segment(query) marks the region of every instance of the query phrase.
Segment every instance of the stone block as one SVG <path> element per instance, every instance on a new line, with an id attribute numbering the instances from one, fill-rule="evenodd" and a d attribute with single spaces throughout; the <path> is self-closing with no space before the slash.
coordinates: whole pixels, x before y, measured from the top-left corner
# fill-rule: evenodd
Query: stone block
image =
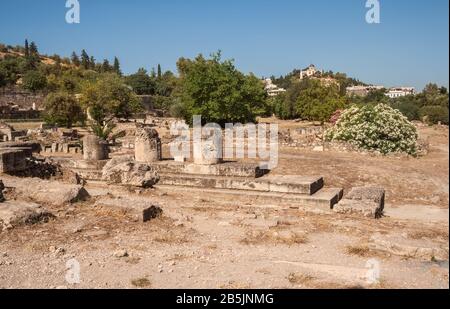
<path id="1" fill-rule="evenodd" d="M 344 199 L 335 207 L 335 211 L 339 213 L 348 214 L 360 214 L 366 217 L 376 218 L 377 219 L 382 217 L 384 212 L 385 204 L 385 190 L 381 188 L 371 187 L 357 187 L 352 189 Z"/>

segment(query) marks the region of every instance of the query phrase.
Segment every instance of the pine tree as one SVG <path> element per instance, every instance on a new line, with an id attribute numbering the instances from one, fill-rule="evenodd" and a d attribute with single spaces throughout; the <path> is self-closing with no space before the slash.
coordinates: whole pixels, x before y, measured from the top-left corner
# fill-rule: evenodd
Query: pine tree
<path id="1" fill-rule="evenodd" d="M 160 78 L 162 77 L 162 71 L 161 66 L 162 65 L 158 64 L 157 71 L 157 77 Z"/>
<path id="2" fill-rule="evenodd" d="M 25 57 L 28 58 L 30 54 L 29 51 L 30 51 L 29 48 L 29 44 L 27 38 L 25 41 Z"/>
<path id="3" fill-rule="evenodd" d="M 74 51 L 71 56 L 71 60 L 72 64 L 78 67 L 80 66 L 80 60 L 78 56 Z"/>
<path id="4" fill-rule="evenodd" d="M 29 55 L 32 56 L 38 56 L 38 49 L 36 44 L 34 43 L 36 42 L 31 42 L 30 46 L 29 47 Z"/>
<path id="5" fill-rule="evenodd" d="M 111 66 L 109 62 L 109 60 L 105 59 L 104 60 L 102 66 L 102 67 L 101 71 L 104 72 L 110 72 L 111 70 Z"/>
<path id="6" fill-rule="evenodd" d="M 116 57 L 115 56 L 114 61 L 113 68 L 114 72 L 118 74 L 118 75 L 122 75 L 122 72 L 121 72 L 119 59 Z"/>
<path id="7" fill-rule="evenodd" d="M 83 49 L 81 53 L 81 65 L 85 70 L 89 69 L 90 65 L 90 60 L 89 56 L 85 50 Z"/>
<path id="8" fill-rule="evenodd" d="M 96 61 L 94 57 L 92 56 L 91 55 L 89 63 L 89 67 L 91 70 L 95 70 L 96 65 Z"/>

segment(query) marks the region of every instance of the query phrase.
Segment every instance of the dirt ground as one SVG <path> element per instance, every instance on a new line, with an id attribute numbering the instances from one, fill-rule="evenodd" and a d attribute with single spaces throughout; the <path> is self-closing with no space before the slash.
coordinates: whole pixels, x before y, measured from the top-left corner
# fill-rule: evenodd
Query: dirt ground
<path id="1" fill-rule="evenodd" d="M 157 188 L 144 191 L 89 183 L 87 189 L 93 197 L 89 201 L 58 209 L 48 207 L 57 217 L 46 223 L 21 227 L 0 233 L 0 288 L 307 288 L 449 288 L 448 248 L 449 244 L 449 135 L 447 127 L 420 128 L 420 135 L 430 141 L 430 154 L 421 158 L 376 157 L 353 153 L 317 152 L 284 148 L 280 150 L 280 165 L 272 174 L 324 175 L 327 186 L 347 189 L 357 186 L 374 185 L 384 187 L 387 192 L 386 216 L 379 220 L 346 215 L 318 213 L 296 208 L 294 204 L 281 201 L 267 201 L 251 195 L 227 195 L 212 191 Z M 103 196 L 123 198 L 125 202 L 144 199 L 163 208 L 163 217 L 145 223 L 136 223 L 119 211 L 94 206 L 94 202 Z M 420 257 L 406 254 L 394 246 L 398 244 L 430 251 L 438 250 L 446 252 L 445 256 Z M 71 284 L 66 281 L 68 262 L 74 260 L 80 264 L 80 284 Z M 369 245 L 374 236 L 393 243 L 392 252 L 373 248 Z M 370 265 L 379 264 L 380 278 L 377 283 L 370 284 Z"/>

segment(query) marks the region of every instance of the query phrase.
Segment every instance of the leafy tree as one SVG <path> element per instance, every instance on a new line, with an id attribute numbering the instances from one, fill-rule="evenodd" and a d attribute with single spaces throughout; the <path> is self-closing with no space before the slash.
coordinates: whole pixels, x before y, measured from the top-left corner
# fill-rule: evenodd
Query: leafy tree
<path id="1" fill-rule="evenodd" d="M 88 82 L 83 86 L 81 94 L 81 102 L 83 107 L 87 109 L 89 114 L 93 120 L 92 126 L 94 133 L 103 138 L 103 134 L 111 127 L 111 122 L 115 117 L 122 118 L 128 118 L 134 113 L 141 110 L 141 103 L 139 99 L 128 86 L 124 84 L 121 78 L 115 74 L 110 73 L 101 75 L 95 82 Z"/>
<path id="2" fill-rule="evenodd" d="M 47 96 L 44 102 L 45 115 L 45 119 L 47 123 L 52 124 L 56 124 L 64 126 L 71 128 L 73 124 L 79 121 L 84 121 L 85 117 L 82 109 L 80 104 L 73 95 L 66 92 L 58 92 L 56 93 L 52 93 Z"/>
<path id="3" fill-rule="evenodd" d="M 32 70 L 34 71 L 29 71 L 23 76 L 23 80 L 22 87 L 33 92 L 37 92 L 37 91 L 45 89 L 47 85 L 47 79 L 45 75 L 39 71 L 36 71 Z"/>
<path id="4" fill-rule="evenodd" d="M 443 106 L 425 106 L 420 109 L 419 114 L 421 119 L 425 122 L 431 124 L 436 124 L 440 122 L 442 124 L 448 125 L 449 123 L 449 109 Z"/>
<path id="5" fill-rule="evenodd" d="M 186 121 L 191 124 L 193 115 L 201 115 L 204 122 L 214 122 L 223 125 L 226 123 L 242 123 L 255 121 L 256 117 L 266 103 L 266 96 L 263 83 L 254 76 L 246 76 L 237 70 L 231 60 L 221 61 L 220 51 L 209 59 L 205 59 L 201 54 L 193 60 L 181 58 L 177 64 L 180 75 L 179 95 L 184 107 Z"/>
<path id="6" fill-rule="evenodd" d="M 80 60 L 80 59 L 76 53 L 74 51 L 71 56 L 71 60 L 72 64 L 76 66 L 77 67 L 79 67 L 81 63 Z"/>
<path id="7" fill-rule="evenodd" d="M 144 68 L 140 68 L 137 73 L 127 76 L 125 80 L 128 85 L 132 87 L 136 94 L 141 95 L 154 95 L 155 93 L 155 81 L 148 75 L 146 70 Z"/>
<path id="8" fill-rule="evenodd" d="M 297 99 L 296 106 L 296 112 L 301 118 L 314 121 L 319 121 L 323 122 L 328 121 L 336 110 L 344 108 L 347 104 L 346 98 L 340 95 L 339 88 L 333 85 L 331 86 L 327 86 L 321 85 L 320 81 L 311 79 L 309 87 L 302 91 Z"/>
<path id="9" fill-rule="evenodd" d="M 168 97 L 172 95 L 173 92 L 176 87 L 177 81 L 177 79 L 172 72 L 168 71 L 167 71 L 159 78 L 151 78 L 154 80 L 155 86 L 155 93 L 160 96 Z"/>

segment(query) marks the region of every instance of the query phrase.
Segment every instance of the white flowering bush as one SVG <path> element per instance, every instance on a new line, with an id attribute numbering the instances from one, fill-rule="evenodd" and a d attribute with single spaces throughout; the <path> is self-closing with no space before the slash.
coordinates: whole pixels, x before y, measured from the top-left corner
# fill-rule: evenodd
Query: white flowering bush
<path id="1" fill-rule="evenodd" d="M 410 155 L 417 155 L 417 145 L 418 135 L 416 127 L 399 111 L 392 108 L 384 104 L 379 104 L 375 106 L 366 106 L 360 107 L 354 106 L 344 111 L 340 118 L 332 128 L 328 129 L 325 133 L 325 139 L 328 141 L 335 141 L 346 142 L 357 148 L 372 151 L 378 151 L 383 154 L 396 153 L 406 153 Z"/>

